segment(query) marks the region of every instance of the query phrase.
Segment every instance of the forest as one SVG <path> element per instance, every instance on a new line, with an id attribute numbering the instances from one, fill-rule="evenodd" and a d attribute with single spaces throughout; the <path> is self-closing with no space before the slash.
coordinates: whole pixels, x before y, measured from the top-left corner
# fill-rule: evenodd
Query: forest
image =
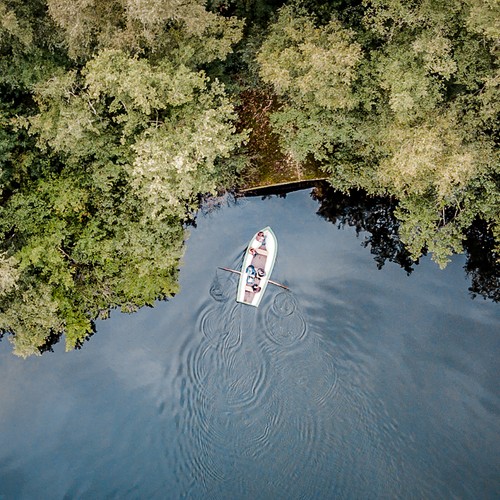
<path id="1" fill-rule="evenodd" d="M 176 294 L 186 234 L 203 199 L 237 189 L 267 162 L 266 149 L 271 142 L 283 161 L 293 165 L 315 165 L 335 191 L 389 199 L 406 263 L 428 253 L 439 266 L 445 266 L 451 255 L 469 249 L 472 234 L 498 270 L 500 249 L 499 85 L 500 3 L 493 0 L 373 0 L 344 1 L 206 0 L 0 0 L 0 332 L 13 343 L 15 355 L 42 354 L 63 336 L 68 350 L 80 347 L 92 335 L 96 318 L 106 318 L 114 307 L 129 312 Z M 252 136 L 252 130 L 265 122 L 269 133 Z M 489 297 L 498 299 L 498 289 L 489 285 Z"/>

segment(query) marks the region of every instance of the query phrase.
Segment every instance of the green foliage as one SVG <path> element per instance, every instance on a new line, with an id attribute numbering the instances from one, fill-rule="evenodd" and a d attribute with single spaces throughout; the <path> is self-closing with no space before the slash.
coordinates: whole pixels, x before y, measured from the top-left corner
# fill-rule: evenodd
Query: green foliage
<path id="1" fill-rule="evenodd" d="M 225 56 L 240 35 L 240 22 L 219 17 L 204 10 L 200 1 L 181 6 L 173 2 L 79 2 L 51 1 L 47 7 L 58 26 L 54 39 L 62 35 L 71 55 L 79 61 L 69 67 L 63 55 L 38 42 L 37 26 L 51 26 L 52 18 L 36 21 L 33 10 L 24 18 L 17 15 L 23 11 L 21 2 L 4 17 L 4 54 L 16 54 L 16 68 L 25 70 L 34 58 L 49 62 L 49 69 L 27 77 L 6 76 L 1 82 L 0 134 L 3 204 L 0 210 L 0 331 L 10 333 L 15 353 L 24 356 L 41 353 L 64 334 L 68 350 L 79 346 L 93 331 L 92 319 L 107 317 L 111 308 L 120 307 L 125 313 L 175 294 L 187 222 L 201 193 L 215 192 L 234 171 L 227 157 L 245 136 L 234 132 L 235 110 L 223 86 L 196 68 L 196 64 Z"/>
<path id="2" fill-rule="evenodd" d="M 58 310 L 58 305 L 53 296 L 52 286 L 38 282 L 33 287 L 27 286 L 23 287 L 23 291 L 12 297 L 12 306 L 3 308 L 0 317 L 0 327 L 2 331 L 12 332 L 12 327 L 15 326 L 14 353 L 24 357 L 39 353 L 38 348 L 44 344 L 49 333 L 62 332 L 63 326 Z"/>
<path id="3" fill-rule="evenodd" d="M 227 90 L 253 85 L 252 96 L 274 94 L 259 114 L 272 129 L 268 144 L 278 137 L 282 148 L 278 156 L 294 164 L 315 161 L 330 177 L 331 185 L 346 192 L 357 187 L 371 194 L 390 194 L 399 201 L 397 212 L 401 237 L 414 259 L 429 250 L 441 266 L 460 248 L 470 225 L 479 218 L 497 243 L 491 255 L 500 254 L 500 168 L 497 148 L 500 74 L 498 68 L 499 8 L 496 2 L 480 0 L 427 1 L 397 0 L 291 2 L 271 16 L 281 1 L 212 0 L 207 11 L 204 0 L 29 0 L 0 0 L 0 333 L 9 332 L 16 353 L 23 356 L 42 352 L 64 334 L 68 350 L 79 346 L 93 331 L 92 321 L 116 307 L 128 312 L 176 293 L 186 225 L 201 196 L 235 184 L 240 167 L 251 162 L 237 148 L 248 136 L 237 127 L 236 107 Z M 215 70 L 232 84 L 226 88 L 214 75 Z M 246 38 L 242 41 L 244 21 L 231 15 L 247 16 Z M 222 65 L 238 43 L 229 63 Z"/>
<path id="4" fill-rule="evenodd" d="M 192 65 L 204 64 L 215 59 L 224 59 L 231 50 L 232 45 L 240 39 L 242 34 L 242 22 L 234 18 L 224 18 L 206 10 L 204 0 L 189 0 L 182 2 L 175 0 L 111 0 L 104 2 L 97 0 L 84 1 L 64 0 L 47 0 L 50 15 L 63 31 L 70 56 L 78 60 L 88 60 L 98 52 L 104 49 L 118 49 L 137 54 L 149 54 L 153 57 L 165 57 Z"/>
<path id="5" fill-rule="evenodd" d="M 120 306 L 124 311 L 132 311 L 159 298 L 171 296 L 177 291 L 177 270 L 183 249 L 184 231 L 180 220 L 171 218 L 161 221 L 153 221 L 144 215 L 140 202 L 129 187 L 116 185 L 108 191 L 103 191 L 81 172 L 68 170 L 27 185 L 11 197 L 2 212 L 2 231 L 12 236 L 4 243 L 13 256 L 1 259 L 2 293 L 0 297 L 0 329 L 14 333 L 15 352 L 24 355 L 35 353 L 43 346 L 49 333 L 59 335 L 65 332 L 67 349 L 79 344 L 92 330 L 91 320 L 97 316 L 106 316 L 109 308 Z"/>
<path id="6" fill-rule="evenodd" d="M 113 169 L 113 165 L 120 164 L 111 175 L 125 178 L 145 204 L 146 212 L 153 217 L 184 217 L 186 208 L 194 200 L 197 193 L 213 192 L 217 191 L 220 175 L 218 159 L 226 157 L 241 142 L 243 135 L 236 134 L 232 121 L 236 118 L 233 106 L 225 95 L 224 87 L 216 82 L 210 83 L 202 72 L 194 72 L 182 65 L 175 66 L 165 60 L 155 66 L 144 60 L 129 57 L 121 51 L 106 50 L 87 64 L 80 77 L 73 72 L 53 79 L 46 85 L 38 88 L 37 98 L 42 112 L 31 118 L 31 131 L 40 137 L 42 147 L 50 146 L 52 150 L 65 155 L 67 164 L 79 164 L 83 161 L 105 163 Z"/>
<path id="7" fill-rule="evenodd" d="M 33 32 L 31 27 L 25 18 L 19 17 L 13 9 L 8 7 L 3 0 L 0 4 L 0 32 L 1 40 L 10 37 L 16 40 L 21 45 L 29 48 L 33 40 Z"/>
<path id="8" fill-rule="evenodd" d="M 275 93 L 283 99 L 282 109 L 274 113 L 271 120 L 275 130 L 280 134 L 283 147 L 295 161 L 304 161 L 309 154 L 322 161 L 333 149 L 335 143 L 346 130 L 339 130 L 332 125 L 344 120 L 345 115 L 358 104 L 352 87 L 356 74 L 356 69 L 362 57 L 361 47 L 353 39 L 354 33 L 342 27 L 339 21 L 333 19 L 324 26 L 316 27 L 312 18 L 306 12 L 290 7 L 283 7 L 279 12 L 279 17 L 276 23 L 271 26 L 270 31 L 257 56 L 261 77 L 265 83 L 272 85 Z M 349 118 L 344 125 L 349 128 Z"/>
<path id="9" fill-rule="evenodd" d="M 440 265 L 444 265 L 451 253 L 461 250 L 465 232 L 475 218 L 485 218 L 494 234 L 498 234 L 500 207 L 498 201 L 500 167 L 497 148 L 499 103 L 498 42 L 498 8 L 495 3 L 457 0 L 450 2 L 415 2 L 403 0 L 377 0 L 363 2 L 364 12 L 361 23 L 348 30 L 335 20 L 319 24 L 317 19 L 299 8 L 283 7 L 277 21 L 271 26 L 257 58 L 262 79 L 273 86 L 275 93 L 283 100 L 282 108 L 272 114 L 271 121 L 284 149 L 298 161 L 313 156 L 330 175 L 331 185 L 345 191 L 354 188 L 361 188 L 372 194 L 392 194 L 400 201 L 401 236 L 415 259 L 428 249 Z"/>
<path id="10" fill-rule="evenodd" d="M 297 13 L 289 7 L 285 7 L 280 10 L 278 21 L 273 25 L 257 57 L 263 81 L 272 85 L 276 93 L 281 96 L 286 95 L 288 99 L 301 106 L 309 104 L 330 110 L 339 109 L 350 109 L 357 103 L 350 87 L 356 75 L 356 69 L 361 57 L 361 47 L 352 40 L 354 32 L 344 29 L 337 20 L 332 19 L 327 25 L 317 28 L 310 17 L 303 13 Z"/>
<path id="11" fill-rule="evenodd" d="M 65 62 L 65 54 L 53 49 L 63 42 L 60 32 L 56 28 L 52 20 L 47 14 L 46 3 L 42 0 L 32 0 L 28 2 L 21 0 L 1 0 L 0 5 L 0 86 L 3 86 L 1 93 L 7 93 L 2 98 L 3 103 L 8 102 L 7 95 L 14 92 L 19 104 L 19 93 L 27 90 L 34 84 L 50 77 L 55 69 Z"/>
<path id="12" fill-rule="evenodd" d="M 18 287 L 18 284 L 20 273 L 17 259 L 13 257 L 9 257 L 4 253 L 0 255 L 0 294 L 5 295 Z"/>

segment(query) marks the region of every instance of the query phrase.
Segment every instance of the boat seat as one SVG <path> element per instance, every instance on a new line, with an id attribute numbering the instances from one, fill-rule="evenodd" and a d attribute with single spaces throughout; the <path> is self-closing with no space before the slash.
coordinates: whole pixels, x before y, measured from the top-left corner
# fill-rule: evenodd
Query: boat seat
<path id="1" fill-rule="evenodd" d="M 256 269 L 261 268 L 265 269 L 266 260 L 266 256 L 257 254 L 252 260 L 252 264 L 255 268 Z"/>

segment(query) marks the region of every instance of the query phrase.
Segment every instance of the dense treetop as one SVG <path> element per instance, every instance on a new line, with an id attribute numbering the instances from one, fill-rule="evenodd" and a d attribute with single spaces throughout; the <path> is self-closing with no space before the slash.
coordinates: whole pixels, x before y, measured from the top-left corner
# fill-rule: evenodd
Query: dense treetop
<path id="1" fill-rule="evenodd" d="M 474 223 L 480 221 L 495 261 L 500 251 L 500 171 L 498 151 L 500 4 L 484 0 L 415 1 L 405 0 L 275 2 L 227 0 L 0 0 L 0 331 L 10 336 L 16 353 L 24 356 L 45 351 L 64 334 L 68 350 L 79 346 L 93 332 L 93 319 L 106 316 L 114 306 L 127 312 L 175 293 L 186 227 L 202 196 L 237 186 L 240 170 L 252 164 L 252 151 L 245 144 L 248 132 L 239 123 L 249 89 L 272 97 L 266 113 L 284 156 L 294 163 L 313 162 L 327 175 L 332 186 L 345 192 L 358 188 L 374 196 L 391 196 L 400 239 L 414 260 L 427 250 L 443 266 L 452 252 L 461 251 Z"/>
<path id="2" fill-rule="evenodd" d="M 384 1 L 365 2 L 350 12 L 332 9 L 330 20 L 320 19 L 311 12 L 292 6 L 282 7 L 276 22 L 270 27 L 257 56 L 261 78 L 283 99 L 283 105 L 271 118 L 285 148 L 299 162 L 312 155 L 329 174 L 332 185 L 343 190 L 362 188 L 373 194 L 387 193 L 396 196 L 400 202 L 398 214 L 403 224 L 400 229 L 401 237 L 416 258 L 426 247 L 438 263 L 445 264 L 451 252 L 461 250 L 465 230 L 478 217 L 487 220 L 498 241 L 500 234 L 499 217 L 498 110 L 500 12 L 497 4 L 458 1 L 440 2 Z"/>

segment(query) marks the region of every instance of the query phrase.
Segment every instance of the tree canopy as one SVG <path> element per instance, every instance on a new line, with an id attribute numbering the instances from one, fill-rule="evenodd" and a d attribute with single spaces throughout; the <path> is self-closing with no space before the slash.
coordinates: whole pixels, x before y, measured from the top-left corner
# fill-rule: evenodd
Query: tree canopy
<path id="1" fill-rule="evenodd" d="M 282 7 L 256 55 L 262 80 L 271 85 L 282 102 L 281 108 L 272 115 L 271 120 L 284 148 L 300 162 L 312 156 L 329 175 L 333 186 L 345 191 L 359 187 L 373 194 L 391 194 L 399 200 L 398 216 L 401 221 L 401 235 L 415 259 L 426 249 L 440 265 L 445 265 L 451 253 L 461 251 L 466 229 L 478 218 L 486 220 L 497 241 L 500 234 L 498 131 L 498 93 L 499 9 L 494 3 L 457 0 L 449 2 L 416 2 L 400 0 L 364 1 L 355 15 L 348 17 L 335 10 L 329 21 L 294 5 Z"/>
<path id="2" fill-rule="evenodd" d="M 223 85 L 207 75 L 199 65 L 226 56 L 241 35 L 241 21 L 223 18 L 205 10 L 201 2 L 135 2 L 51 1 L 47 2 L 0 2 L 2 15 L 1 64 L 12 68 L 0 77 L 2 131 L 0 136 L 2 201 L 0 227 L 2 238 L 0 269 L 0 330 L 11 333 L 16 353 L 24 356 L 40 352 L 64 333 L 68 350 L 78 346 L 93 332 L 92 319 L 106 316 L 114 306 L 128 312 L 177 292 L 177 277 L 185 236 L 185 225 L 196 207 L 199 194 L 216 193 L 233 168 L 226 158 L 244 137 L 235 131 L 235 109 Z M 28 73 L 34 62 L 44 68 L 35 74 Z M 50 39 L 43 39 L 42 31 L 56 30 Z M 58 50 L 50 45 L 58 40 Z"/>
<path id="3" fill-rule="evenodd" d="M 127 312 L 175 294 L 187 224 L 195 214 L 201 196 L 236 186 L 242 169 L 252 164 L 252 154 L 244 146 L 247 135 L 240 122 L 249 96 L 267 96 L 260 117 L 270 124 L 285 158 L 297 163 L 312 162 L 326 174 L 332 187 L 344 192 L 363 190 L 380 203 L 381 196 L 391 196 L 391 224 L 398 229 L 402 244 L 394 251 L 385 240 L 381 247 L 408 262 L 427 252 L 442 266 L 452 253 L 471 247 L 472 225 L 478 222 L 486 236 L 473 241 L 487 241 L 494 262 L 500 254 L 500 170 L 498 152 L 500 6 L 485 0 L 418 1 L 402 0 L 325 1 L 229 0 L 0 0 L 0 334 L 8 334 L 16 353 L 23 356 L 43 352 L 64 335 L 67 349 L 78 347 L 93 333 L 93 319 L 107 316 L 113 307 Z M 486 286 L 475 286 L 491 297 L 498 296 Z M 472 266 L 476 284 L 482 281 Z"/>

